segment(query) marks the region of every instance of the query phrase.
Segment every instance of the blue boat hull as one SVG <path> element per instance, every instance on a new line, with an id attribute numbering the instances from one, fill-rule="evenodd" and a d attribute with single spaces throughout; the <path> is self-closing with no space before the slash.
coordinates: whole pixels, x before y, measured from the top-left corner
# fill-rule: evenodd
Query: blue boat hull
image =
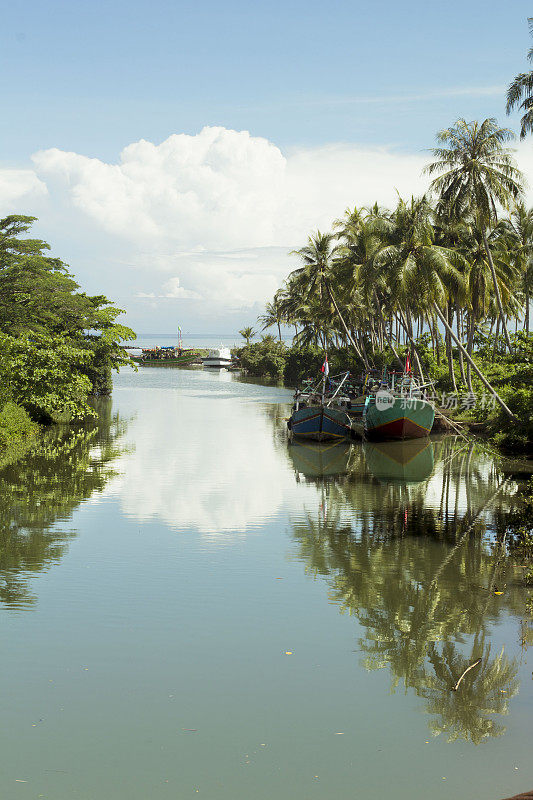
<path id="1" fill-rule="evenodd" d="M 351 421 L 347 413 L 338 409 L 321 406 L 311 406 L 294 411 L 289 419 L 288 426 L 293 435 L 317 441 L 322 441 L 346 438 L 351 435 Z"/>

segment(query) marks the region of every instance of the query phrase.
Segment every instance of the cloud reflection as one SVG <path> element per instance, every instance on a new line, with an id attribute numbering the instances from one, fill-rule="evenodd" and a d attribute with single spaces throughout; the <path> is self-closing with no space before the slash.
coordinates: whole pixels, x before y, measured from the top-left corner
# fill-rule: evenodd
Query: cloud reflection
<path id="1" fill-rule="evenodd" d="M 287 474 L 291 469 L 283 452 L 284 438 L 276 440 L 278 428 L 271 418 L 283 414 L 282 406 L 248 401 L 239 397 L 220 394 L 213 403 L 213 396 L 191 396 L 191 393 L 152 390 L 144 398 L 140 395 L 136 419 L 131 422 L 128 434 L 135 447 L 123 459 L 119 466 L 120 475 L 110 486 L 109 493 L 120 495 L 122 510 L 129 517 L 139 521 L 160 520 L 173 529 L 199 531 L 221 541 L 233 532 L 240 534 L 263 525 L 276 516 L 290 494 L 296 496 L 297 488 Z"/>

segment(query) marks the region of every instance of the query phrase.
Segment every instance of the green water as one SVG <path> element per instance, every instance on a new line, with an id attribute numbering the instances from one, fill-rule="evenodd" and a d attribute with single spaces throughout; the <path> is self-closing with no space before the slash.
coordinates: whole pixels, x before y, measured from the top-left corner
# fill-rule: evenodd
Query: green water
<path id="1" fill-rule="evenodd" d="M 491 457 L 455 438 L 393 447 L 359 444 L 316 447 L 287 443 L 285 423 L 290 395 L 286 390 L 245 383 L 227 372 L 159 369 L 118 375 L 112 403 L 101 403 L 98 426 L 52 432 L 34 454 L 0 474 L 0 599 L 3 686 L 0 797 L 99 800 L 205 797 L 220 800 L 320 800 L 362 798 L 494 800 L 531 787 L 532 658 L 526 643 L 533 638 L 523 621 L 524 594 L 513 571 L 504 573 L 493 540 L 502 529 L 517 483 Z M 456 693 L 449 690 L 466 666 L 480 656 L 483 662 L 468 674 Z"/>

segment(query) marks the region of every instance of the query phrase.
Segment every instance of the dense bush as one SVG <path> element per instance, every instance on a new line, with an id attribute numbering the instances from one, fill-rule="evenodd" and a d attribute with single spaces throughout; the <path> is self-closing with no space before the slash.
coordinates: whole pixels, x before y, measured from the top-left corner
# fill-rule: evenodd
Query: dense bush
<path id="1" fill-rule="evenodd" d="M 77 348 L 63 337 L 38 334 L 31 337 L 23 336 L 15 338 L 6 334 L 0 334 L 0 381 L 14 402 L 25 409 L 34 420 L 47 423 L 90 415 L 93 413 L 87 401 L 92 389 L 91 380 L 82 372 L 93 357 L 89 350 Z"/>
<path id="2" fill-rule="evenodd" d="M 12 401 L 7 401 L 0 410 L 0 450 L 10 447 L 21 441 L 30 441 L 34 439 L 38 430 L 38 426 L 31 419 L 26 410 Z"/>
<path id="3" fill-rule="evenodd" d="M 280 380 L 283 379 L 287 355 L 287 346 L 282 342 L 278 341 L 271 336 L 264 336 L 261 341 L 251 344 L 247 344 L 243 347 L 235 350 L 234 354 L 239 360 L 240 365 L 249 375 L 257 377 L 268 377 Z"/>

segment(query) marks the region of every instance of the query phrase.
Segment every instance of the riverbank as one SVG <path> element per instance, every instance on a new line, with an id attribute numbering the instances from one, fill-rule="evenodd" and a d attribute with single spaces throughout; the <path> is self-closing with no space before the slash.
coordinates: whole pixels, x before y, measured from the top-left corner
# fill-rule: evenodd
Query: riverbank
<path id="1" fill-rule="evenodd" d="M 83 292 L 60 258 L 48 256 L 50 246 L 44 241 L 26 237 L 36 218 L 22 215 L 9 215 L 0 221 L 0 463 L 8 463 L 24 452 L 36 438 L 40 429 L 56 424 L 83 419 L 94 415 L 91 398 L 108 396 L 112 390 L 112 371 L 130 362 L 119 346 L 121 341 L 135 337 L 135 332 L 117 322 L 123 311 L 102 295 L 90 296 Z"/>
<path id="2" fill-rule="evenodd" d="M 476 435 L 484 437 L 506 453 L 520 453 L 530 455 L 533 451 L 533 336 L 520 335 L 513 337 L 514 353 L 502 352 L 501 343 L 487 337 L 473 353 L 473 359 L 515 416 L 516 421 L 510 420 L 474 373 L 471 377 L 473 393 L 468 392 L 463 365 L 456 351 L 453 380 L 442 356 L 434 351 L 425 336 L 415 341 L 424 377 L 434 383 L 436 404 L 446 417 L 466 428 Z M 283 381 L 285 385 L 295 387 L 305 378 L 318 374 L 324 359 L 323 349 L 313 345 L 302 346 L 297 344 L 288 345 L 267 335 L 257 342 L 249 343 L 233 351 L 243 370 L 249 375 Z M 335 374 L 348 370 L 357 375 L 365 372 L 365 365 L 350 347 L 329 347 L 328 354 L 330 373 Z M 372 367 L 380 370 L 386 367 L 396 369 L 393 352 L 388 348 L 372 352 Z M 404 360 L 409 348 L 399 346 L 396 353 Z"/>

